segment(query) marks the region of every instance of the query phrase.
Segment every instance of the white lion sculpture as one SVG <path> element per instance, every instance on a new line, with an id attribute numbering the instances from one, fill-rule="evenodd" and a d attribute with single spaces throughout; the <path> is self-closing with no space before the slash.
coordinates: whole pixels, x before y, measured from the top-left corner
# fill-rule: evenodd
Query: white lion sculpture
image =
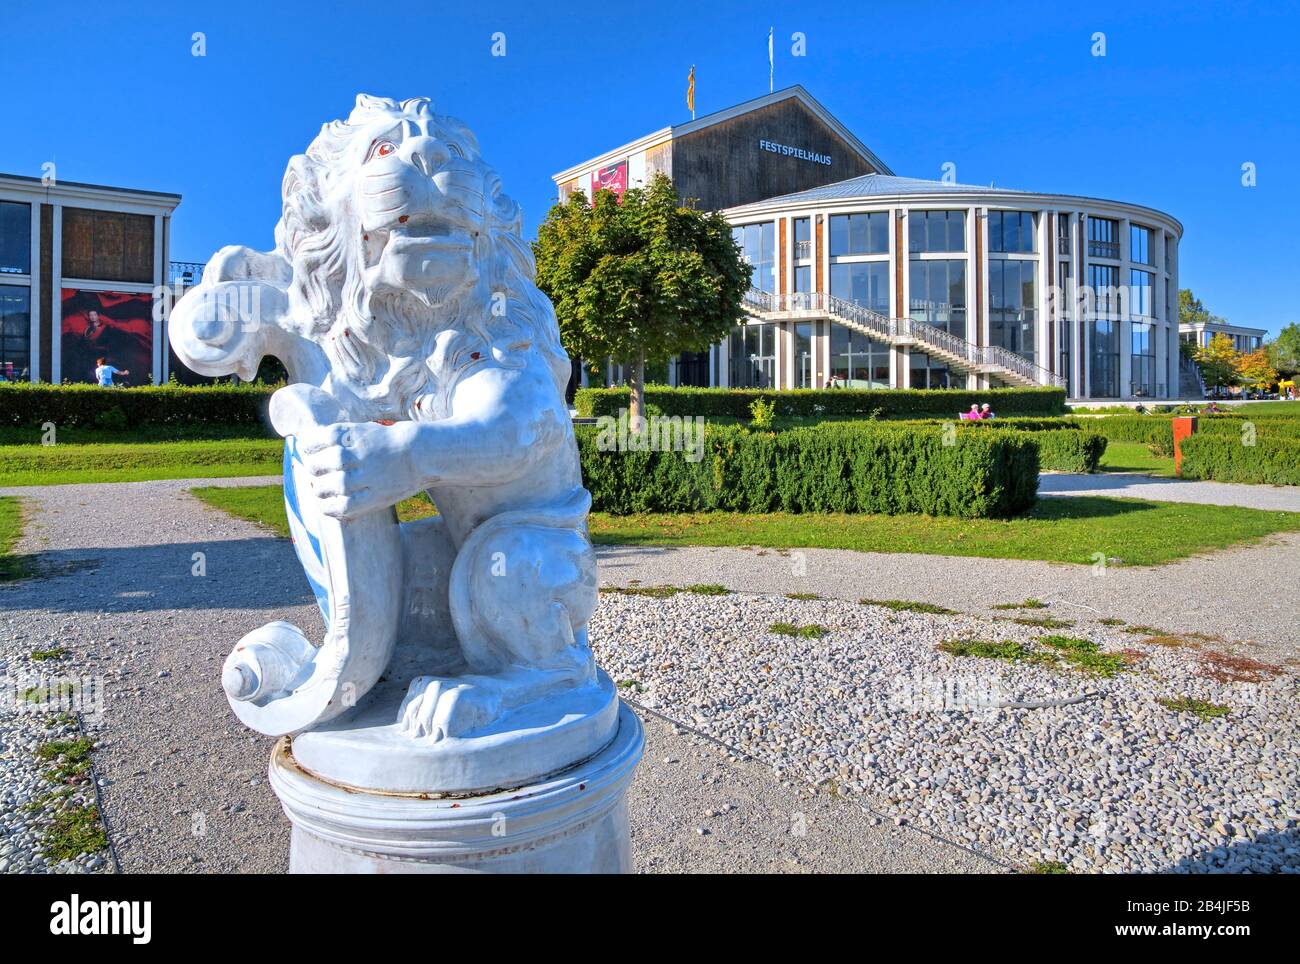
<path id="1" fill-rule="evenodd" d="M 271 422 L 286 439 L 285 496 L 295 546 L 328 624 L 319 649 L 289 623 L 273 622 L 243 638 L 224 666 L 223 685 L 238 716 L 253 728 L 268 734 L 301 734 L 347 712 L 385 679 L 403 687 L 388 734 L 422 744 L 472 737 L 508 715 L 579 689 L 608 688 L 587 647 L 586 626 L 597 599 L 595 559 L 585 525 L 591 498 L 583 487 L 573 431 L 563 395 L 570 371 L 551 304 L 535 286 L 532 254 L 520 235 L 520 211 L 481 159 L 475 139 L 463 124 L 433 112 L 428 99 L 394 100 L 361 95 L 347 120 L 326 124 L 307 150 L 289 161 L 274 252 L 225 247 L 207 264 L 202 283 L 179 300 L 170 317 L 170 339 L 182 361 L 201 374 L 253 376 L 263 356 L 274 355 L 288 368 L 290 384 L 271 399 Z M 438 516 L 398 525 L 393 506 L 423 490 L 437 507 Z M 613 725 L 615 711 L 602 712 L 604 730 Z"/>

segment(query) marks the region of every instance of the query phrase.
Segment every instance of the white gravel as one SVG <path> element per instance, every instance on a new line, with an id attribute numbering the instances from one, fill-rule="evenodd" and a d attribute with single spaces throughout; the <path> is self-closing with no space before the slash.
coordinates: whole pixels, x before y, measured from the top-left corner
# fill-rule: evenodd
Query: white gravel
<path id="1" fill-rule="evenodd" d="M 902 822 L 989 850 L 1019 864 L 1055 860 L 1077 871 L 1300 871 L 1297 679 L 1289 671 L 1257 683 L 1219 682 L 1202 675 L 1204 650 L 1149 645 L 1118 627 L 1083 621 L 1065 632 L 1101 643 L 1104 650 L 1136 649 L 1143 659 L 1131 670 L 1109 679 L 1019 662 L 952 657 L 935 649 L 946 638 L 962 636 L 1030 641 L 1046 632 L 989 616 L 898 613 L 842 600 L 795 601 L 781 596 L 680 594 L 663 600 L 605 592 L 592 623 L 592 640 L 598 659 L 617 681 L 637 681 L 629 696 L 769 764 L 782 776 L 834 786 Z M 1232 707 L 1229 717 L 1205 721 L 1161 707 L 1155 700 L 1187 696 Z M 775 622 L 824 625 L 831 631 L 821 639 L 793 638 L 768 631 Z M 988 708 L 990 704 L 1066 700 L 1097 693 L 1085 702 L 1033 710 Z M 1078 614 L 1054 608 L 1028 613 L 1075 619 Z"/>

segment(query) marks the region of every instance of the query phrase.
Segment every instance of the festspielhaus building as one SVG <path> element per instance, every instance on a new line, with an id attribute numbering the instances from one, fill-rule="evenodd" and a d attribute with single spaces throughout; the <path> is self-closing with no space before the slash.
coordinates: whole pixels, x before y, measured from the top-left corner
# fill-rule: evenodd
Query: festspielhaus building
<path id="1" fill-rule="evenodd" d="M 1065 194 L 1032 192 L 899 176 L 798 85 L 680 125 L 667 127 L 553 175 L 561 198 L 602 188 L 620 193 L 662 171 L 689 203 L 724 213 L 753 270 L 744 323 L 706 352 L 679 356 L 669 365 L 669 381 L 678 385 L 795 388 L 984 388 L 1040 385 L 1065 387 L 1071 399 L 1161 399 L 1181 396 L 1178 309 L 1178 246 L 1183 226 L 1172 216 L 1139 204 Z"/>

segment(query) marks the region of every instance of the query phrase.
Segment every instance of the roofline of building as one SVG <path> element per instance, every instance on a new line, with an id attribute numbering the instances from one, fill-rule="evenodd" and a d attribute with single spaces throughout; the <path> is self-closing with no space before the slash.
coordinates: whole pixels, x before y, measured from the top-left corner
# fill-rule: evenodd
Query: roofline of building
<path id="1" fill-rule="evenodd" d="M 36 193 L 43 190 L 48 193 L 69 191 L 74 194 L 89 197 L 97 195 L 118 198 L 128 197 L 160 202 L 176 202 L 169 205 L 173 208 L 181 202 L 181 194 L 62 180 L 56 179 L 52 184 L 46 185 L 44 178 L 13 174 L 0 173 L 0 186 L 6 185 Z"/>
<path id="2" fill-rule="evenodd" d="M 1262 329 L 1225 322 L 1212 322 L 1198 321 L 1194 322 L 1179 322 L 1179 331 L 1215 330 L 1228 334 L 1256 335 L 1262 338 L 1266 336 L 1269 329 Z"/>
<path id="3" fill-rule="evenodd" d="M 785 213 L 789 211 L 816 208 L 825 210 L 854 209 L 867 205 L 928 207 L 954 204 L 1004 207 L 1010 209 L 1040 207 L 1075 210 L 1081 207 L 1089 211 L 1112 211 L 1123 214 L 1138 213 L 1173 230 L 1180 239 L 1184 232 L 1182 222 L 1167 213 L 1142 205 L 1119 201 L 1075 195 L 992 189 L 951 190 L 924 193 L 876 194 L 809 200 L 799 200 L 797 195 L 787 195 L 724 209 L 722 213 L 728 217 Z"/>
<path id="4" fill-rule="evenodd" d="M 893 172 L 884 162 L 840 122 L 801 85 L 794 85 L 681 124 L 665 127 L 552 175 L 553 181 L 558 185 L 573 179 L 587 169 L 643 150 L 666 140 L 673 140 L 752 111 L 792 98 L 797 99 L 807 107 L 879 173 L 892 176 Z"/>

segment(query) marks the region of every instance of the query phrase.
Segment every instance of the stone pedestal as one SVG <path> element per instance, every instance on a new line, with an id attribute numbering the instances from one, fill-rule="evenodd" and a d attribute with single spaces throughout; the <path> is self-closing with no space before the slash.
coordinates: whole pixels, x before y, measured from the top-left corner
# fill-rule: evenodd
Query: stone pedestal
<path id="1" fill-rule="evenodd" d="M 643 749 L 643 729 L 635 713 L 620 704 L 615 736 L 602 750 L 575 766 L 525 785 L 478 795 L 367 791 L 324 780 L 305 769 L 294 757 L 288 739 L 278 742 L 270 762 L 269 780 L 293 826 L 290 863 L 291 873 L 622 873 L 632 869 L 625 793 Z"/>

